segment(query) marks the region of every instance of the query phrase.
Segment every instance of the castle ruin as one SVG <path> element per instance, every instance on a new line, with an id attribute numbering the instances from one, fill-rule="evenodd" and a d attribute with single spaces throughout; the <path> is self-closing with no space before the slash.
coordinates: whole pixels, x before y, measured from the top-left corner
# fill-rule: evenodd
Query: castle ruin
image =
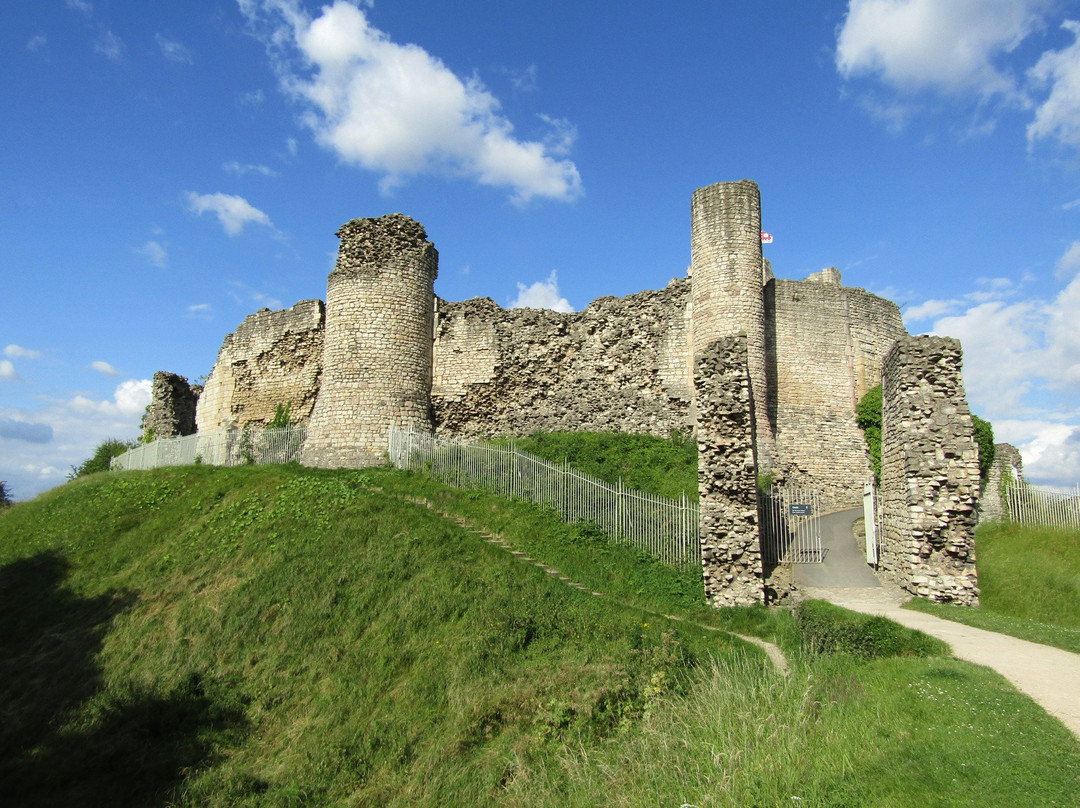
<path id="1" fill-rule="evenodd" d="M 195 420 L 198 432 L 269 422 L 280 404 L 308 427 L 302 462 L 322 466 L 360 466 L 382 462 L 391 424 L 462 437 L 524 435 L 539 431 L 623 431 L 667 436 L 674 431 L 697 434 L 707 596 L 715 606 L 762 601 L 763 585 L 755 503 L 758 475 L 818 488 L 829 507 L 857 506 L 870 471 L 864 437 L 855 420 L 855 405 L 868 389 L 880 383 L 890 350 L 908 337 L 897 305 L 864 290 L 842 286 L 839 272 L 831 267 L 800 281 L 775 278 L 761 247 L 761 206 L 758 185 L 748 180 L 701 187 L 691 197 L 691 268 L 662 289 L 619 298 L 601 297 L 577 313 L 502 308 L 487 297 L 452 303 L 434 296 L 439 256 L 420 224 L 401 214 L 349 221 L 339 229 L 340 255 L 329 277 L 326 303 L 305 300 L 284 311 L 252 313 L 225 341 L 198 401 Z M 955 368 L 955 383 L 941 394 L 959 401 L 966 414 L 958 350 L 942 361 Z M 918 562 L 893 576 L 906 586 L 922 570 Z M 955 576 L 964 592 L 974 591 L 972 570 Z M 959 425 L 956 441 L 971 440 L 970 417 Z M 970 464 L 966 447 L 943 465 Z M 922 370 L 908 362 L 899 376 L 918 377 Z M 940 600 L 953 599 L 954 589 L 934 589 Z M 911 542 L 909 528 L 896 541 Z"/>

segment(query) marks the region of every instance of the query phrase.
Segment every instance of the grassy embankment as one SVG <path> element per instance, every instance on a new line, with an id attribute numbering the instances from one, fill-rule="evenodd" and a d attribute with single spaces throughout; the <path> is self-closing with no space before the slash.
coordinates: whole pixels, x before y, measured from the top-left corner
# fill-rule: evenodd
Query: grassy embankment
<path id="1" fill-rule="evenodd" d="M 0 514 L 0 789 L 18 805 L 683 805 L 1068 805 L 1080 784 L 1080 746 L 1063 728 L 993 673 L 942 656 L 940 647 L 918 635 L 820 606 L 808 608 L 798 623 L 785 613 L 703 611 L 693 575 L 674 572 L 533 508 L 386 470 L 329 472 L 286 466 L 219 469 L 200 467 L 90 476 Z M 583 594 L 404 496 L 423 500 L 513 544 L 611 598 Z M 780 677 L 758 651 L 725 634 L 658 617 L 658 611 L 772 636 L 789 651 L 793 673 Z M 822 653 L 839 641 L 850 653 Z"/>
<path id="2" fill-rule="evenodd" d="M 1057 528 L 1018 525 L 1002 522 L 980 526 L 976 533 L 977 563 L 981 593 L 979 609 L 934 604 L 921 600 L 912 602 L 908 607 L 955 621 L 1080 653 L 1080 531 Z"/>

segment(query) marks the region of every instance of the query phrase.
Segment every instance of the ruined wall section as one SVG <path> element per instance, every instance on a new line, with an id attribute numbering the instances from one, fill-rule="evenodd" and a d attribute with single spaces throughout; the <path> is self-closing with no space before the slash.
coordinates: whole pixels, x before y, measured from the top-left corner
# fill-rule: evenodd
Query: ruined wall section
<path id="1" fill-rule="evenodd" d="M 537 431 L 623 431 L 667 436 L 672 430 L 689 431 L 693 427 L 690 405 L 693 397 L 689 335 L 689 280 L 679 279 L 660 291 L 647 291 L 624 298 L 601 297 L 579 313 L 566 314 L 536 309 L 503 310 L 487 297 L 454 304 L 439 300 L 435 336 L 432 399 L 436 429 L 441 433 L 468 436 L 491 435 L 525 435 Z"/>
<path id="2" fill-rule="evenodd" d="M 142 427 L 144 440 L 190 435 L 195 432 L 195 422 L 196 408 L 202 388 L 197 385 L 190 385 L 187 378 L 173 373 L 158 371 L 153 375 L 151 401 L 143 420 Z"/>
<path id="3" fill-rule="evenodd" d="M 319 390 L 323 344 L 324 307 L 320 300 L 305 300 L 286 310 L 274 311 L 263 309 L 247 317 L 235 331 L 226 337 L 199 401 L 196 417 L 197 429 L 203 432 L 225 427 L 265 424 L 274 418 L 278 405 L 289 406 L 291 419 L 304 423 L 310 416 Z"/>
<path id="4" fill-rule="evenodd" d="M 959 342 L 953 338 L 927 337 L 902 337 L 888 354 L 883 369 L 883 414 L 881 500 L 883 528 L 880 544 L 880 569 L 884 575 L 912 593 L 936 601 L 972 605 L 978 604 L 974 538 L 980 477 L 977 445 L 961 374 L 962 355 Z"/>
<path id="5" fill-rule="evenodd" d="M 695 382 L 697 394 L 697 435 L 699 454 L 698 468 L 703 574 L 707 602 L 716 607 L 747 605 L 764 602 L 764 587 L 758 523 L 757 488 L 757 464 L 746 337 L 740 335 L 716 340 L 701 352 L 695 361 Z"/>
<path id="6" fill-rule="evenodd" d="M 1005 443 L 995 445 L 994 461 L 989 470 L 987 481 L 983 488 L 979 503 L 979 522 L 999 521 L 1006 518 L 1008 511 L 1005 493 L 1007 487 L 1023 483 L 1023 467 L 1021 454 L 1015 446 Z"/>
<path id="7" fill-rule="evenodd" d="M 871 475 L 864 437 L 855 420 L 855 406 L 867 390 L 879 383 L 883 357 L 896 341 L 907 334 L 896 304 L 857 288 L 843 288 L 839 272 L 831 267 L 802 281 L 776 279 L 766 284 L 764 297 L 767 328 L 767 351 L 771 416 L 775 424 L 778 466 L 786 483 L 818 487 L 827 506 L 856 506 L 861 502 L 862 485 Z"/>
<path id="8" fill-rule="evenodd" d="M 400 213 L 373 219 L 355 219 L 342 226 L 337 233 L 341 241 L 337 262 L 329 277 L 320 388 L 309 424 L 302 459 L 306 465 L 359 467 L 380 462 L 386 451 L 390 425 L 431 431 L 432 342 L 434 310 L 433 284 L 438 272 L 438 254 L 421 224 Z"/>
<path id="9" fill-rule="evenodd" d="M 767 270 L 762 257 L 760 192 L 755 182 L 744 180 L 716 184 L 698 189 L 693 193 L 691 209 L 691 244 L 693 291 L 693 351 L 695 355 L 718 338 L 740 334 L 746 335 L 759 460 L 764 470 L 775 464 L 774 426 L 768 411 L 768 375 L 766 353 L 766 321 L 762 285 Z"/>

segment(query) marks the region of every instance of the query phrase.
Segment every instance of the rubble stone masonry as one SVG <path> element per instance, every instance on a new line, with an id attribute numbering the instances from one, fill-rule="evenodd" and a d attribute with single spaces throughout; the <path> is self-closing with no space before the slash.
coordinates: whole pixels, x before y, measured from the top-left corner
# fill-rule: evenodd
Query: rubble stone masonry
<path id="1" fill-rule="evenodd" d="M 143 437 L 162 438 L 191 435 L 196 431 L 195 414 L 202 387 L 189 385 L 187 378 L 173 373 L 158 371 L 153 376 L 151 401 L 143 422 Z"/>
<path id="2" fill-rule="evenodd" d="M 430 430 L 434 297 L 433 284 L 438 272 L 438 254 L 421 224 L 399 213 L 373 219 L 355 219 L 342 226 L 337 234 L 341 241 L 337 263 L 328 280 L 326 319 L 319 392 L 309 424 L 302 459 L 306 464 L 331 467 L 368 465 L 380 462 L 386 451 L 390 425 Z"/>
<path id="3" fill-rule="evenodd" d="M 697 436 L 699 451 L 698 468 L 702 558 L 706 602 L 717 607 L 764 603 L 764 587 L 758 523 L 757 490 L 757 466 L 751 398 L 751 381 L 747 360 L 747 345 L 745 335 L 717 339 L 702 351 L 695 361 L 695 384 L 697 396 Z"/>
<path id="4" fill-rule="evenodd" d="M 881 496 L 884 528 L 880 548 L 880 572 L 910 592 L 940 602 L 977 606 L 978 596 L 974 541 L 980 473 L 977 447 L 961 374 L 962 354 L 957 339 L 924 336 L 900 338 L 885 359 L 882 378 L 883 408 Z"/>
<path id="5" fill-rule="evenodd" d="M 288 406 L 293 421 L 306 421 L 312 412 L 320 383 L 323 342 L 324 306 L 320 300 L 300 301 L 290 309 L 278 311 L 262 309 L 246 318 L 233 334 L 226 337 L 200 399 L 197 415 L 198 430 L 204 432 L 224 427 L 266 424 L 274 418 L 278 406 Z"/>

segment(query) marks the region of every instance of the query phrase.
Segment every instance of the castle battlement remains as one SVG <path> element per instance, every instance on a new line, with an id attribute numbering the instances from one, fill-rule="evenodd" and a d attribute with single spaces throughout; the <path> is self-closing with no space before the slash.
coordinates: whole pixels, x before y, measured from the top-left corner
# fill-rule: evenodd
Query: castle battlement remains
<path id="1" fill-rule="evenodd" d="M 602 297 L 577 313 L 502 308 L 486 297 L 451 303 L 434 296 L 439 256 L 421 224 L 401 214 L 349 221 L 339 229 L 339 259 L 329 277 L 326 301 L 302 301 L 286 311 L 256 311 L 226 338 L 196 407 L 197 430 L 269 423 L 279 405 L 288 405 L 294 418 L 309 424 L 303 462 L 323 466 L 359 466 L 382 461 L 391 424 L 460 436 L 526 435 L 536 431 L 591 430 L 648 433 L 694 432 L 712 444 L 701 449 L 700 490 L 712 533 L 739 536 L 740 550 L 728 541 L 708 545 L 724 565 L 740 564 L 738 575 L 706 575 L 716 583 L 707 594 L 715 604 L 761 601 L 761 564 L 755 553 L 756 516 L 743 513 L 737 527 L 722 527 L 729 515 L 752 507 L 757 475 L 770 472 L 777 480 L 819 488 L 828 506 L 857 506 L 870 471 L 864 438 L 855 421 L 855 405 L 867 390 L 881 382 L 887 353 L 907 335 L 897 304 L 863 290 L 842 286 L 840 272 L 830 267 L 803 280 L 778 279 L 762 255 L 760 194 L 756 183 L 746 180 L 698 188 L 691 200 L 691 259 L 689 272 L 661 289 L 618 298 Z M 742 457 L 739 474 L 719 474 L 704 459 Z M 743 415 L 730 411 L 737 401 L 745 401 Z"/>

